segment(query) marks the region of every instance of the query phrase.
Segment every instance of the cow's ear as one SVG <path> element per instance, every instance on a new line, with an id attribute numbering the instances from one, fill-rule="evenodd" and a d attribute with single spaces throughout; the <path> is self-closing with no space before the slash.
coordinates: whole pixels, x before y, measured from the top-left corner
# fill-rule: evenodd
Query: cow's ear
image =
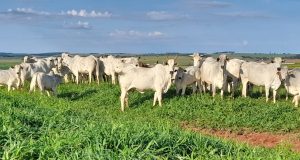
<path id="1" fill-rule="evenodd" d="M 140 55 L 138 58 L 139 59 L 141 59 Z"/>
<path id="2" fill-rule="evenodd" d="M 282 60 L 282 62 L 285 62 L 285 60 Z"/>
<path id="3" fill-rule="evenodd" d="M 168 65 L 168 62 L 164 62 L 165 65 Z"/>
<path id="4" fill-rule="evenodd" d="M 217 60 L 218 61 L 221 59 L 218 57 Z"/>
<path id="5" fill-rule="evenodd" d="M 9 67 L 13 69 L 15 67 L 13 66 Z"/>
<path id="6" fill-rule="evenodd" d="M 123 59 L 120 61 L 123 63 L 125 63 L 125 60 Z"/>
<path id="7" fill-rule="evenodd" d="M 274 63 L 273 59 L 272 61 L 271 59 L 271 63 Z"/>
<path id="8" fill-rule="evenodd" d="M 156 64 L 158 64 L 159 63 L 157 59 Z"/>

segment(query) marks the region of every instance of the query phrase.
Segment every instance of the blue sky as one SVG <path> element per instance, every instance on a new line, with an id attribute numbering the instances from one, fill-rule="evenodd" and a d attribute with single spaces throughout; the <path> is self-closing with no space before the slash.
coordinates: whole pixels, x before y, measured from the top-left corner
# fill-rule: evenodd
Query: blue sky
<path id="1" fill-rule="evenodd" d="M 141 53 L 190 52 L 198 51 L 210 53 L 220 51 L 253 52 L 262 52 L 267 53 L 272 52 L 299 53 L 300 47 L 300 1 L 296 0 L 193 0 L 70 0 L 1 0 L 0 11 L 0 52 L 36 53 L 58 51 L 81 52 L 122 52 Z"/>

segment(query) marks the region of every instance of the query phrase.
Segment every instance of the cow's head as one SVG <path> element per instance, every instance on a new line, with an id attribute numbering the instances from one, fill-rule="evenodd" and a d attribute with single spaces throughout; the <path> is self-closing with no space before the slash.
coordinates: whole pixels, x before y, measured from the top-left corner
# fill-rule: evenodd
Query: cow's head
<path id="1" fill-rule="evenodd" d="M 277 70 L 277 75 L 278 75 L 280 80 L 285 80 L 288 76 L 289 73 L 288 68 L 287 66 L 282 66 L 284 67 L 278 67 Z"/>
<path id="2" fill-rule="evenodd" d="M 181 81 L 184 77 L 184 76 L 187 71 L 184 69 L 180 67 L 175 67 L 174 73 L 175 72 L 176 73 L 175 76 L 175 80 L 177 81 Z"/>
<path id="3" fill-rule="evenodd" d="M 193 57 L 193 65 L 199 67 L 201 66 L 201 62 L 203 58 L 202 59 L 203 55 L 200 55 L 200 54 L 196 52 L 192 55 L 189 56 Z"/>
<path id="4" fill-rule="evenodd" d="M 21 70 L 24 68 L 20 65 L 16 65 L 12 67 L 11 67 L 15 72 L 18 76 L 19 75 L 21 74 Z"/>
<path id="5" fill-rule="evenodd" d="M 280 57 L 276 57 L 270 62 L 273 63 L 278 64 L 278 66 L 281 66 L 282 63 L 286 61 L 284 60 Z"/>
<path id="6" fill-rule="evenodd" d="M 217 60 L 220 64 L 222 69 L 225 69 L 226 67 L 227 61 L 230 59 L 226 56 L 228 55 L 222 54 L 217 58 Z"/>

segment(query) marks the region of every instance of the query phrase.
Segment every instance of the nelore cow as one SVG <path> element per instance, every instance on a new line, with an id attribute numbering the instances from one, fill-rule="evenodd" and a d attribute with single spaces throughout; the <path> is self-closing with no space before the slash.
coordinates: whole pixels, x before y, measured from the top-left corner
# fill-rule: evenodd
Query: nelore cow
<path id="1" fill-rule="evenodd" d="M 224 91 L 226 86 L 225 86 L 227 78 L 226 73 L 226 66 L 228 59 L 226 55 L 222 54 L 216 59 L 209 57 L 205 59 L 200 67 L 201 82 L 204 87 L 203 86 L 204 92 L 206 88 L 206 84 L 211 86 L 211 89 L 213 97 L 215 97 L 216 91 L 217 88 L 221 89 L 221 98 L 223 98 Z"/>
<path id="2" fill-rule="evenodd" d="M 83 74 L 88 74 L 89 82 L 90 84 L 92 81 L 92 77 L 94 72 L 96 75 L 97 82 L 99 85 L 100 72 L 100 68 L 98 58 L 95 57 L 91 55 L 86 57 L 82 57 L 78 55 L 76 55 L 73 57 L 72 57 L 67 53 L 62 53 L 62 63 L 63 65 L 68 67 L 74 75 L 76 79 L 76 83 L 79 84 L 79 77 Z"/>
<path id="3" fill-rule="evenodd" d="M 185 95 L 186 87 L 190 85 L 192 85 L 193 91 L 194 94 L 197 90 L 197 84 L 200 84 L 200 69 L 199 67 L 191 66 L 184 69 L 180 67 L 176 67 L 174 71 L 176 75 L 175 78 L 176 94 L 179 94 L 180 90 L 182 90 L 181 95 Z M 199 86 L 200 91 L 201 93 L 201 86 Z"/>
<path id="4" fill-rule="evenodd" d="M 167 92 L 171 85 L 172 78 L 174 73 L 174 69 L 175 61 L 174 59 L 169 59 L 166 65 L 158 64 L 153 67 L 154 68 L 149 68 L 137 67 L 131 64 L 127 64 L 122 60 L 121 63 L 117 63 L 114 67 L 114 69 L 119 76 L 119 82 L 121 90 L 121 94 L 120 98 L 121 104 L 121 111 L 124 111 L 125 104 L 128 108 L 128 91 L 132 89 L 136 89 L 137 91 L 142 92 L 148 89 L 155 91 L 153 103 L 153 106 L 155 106 L 157 100 L 160 107 L 162 104 L 162 94 Z"/>
<path id="5" fill-rule="evenodd" d="M 282 58 L 278 57 L 274 59 L 273 63 L 268 64 L 264 64 L 255 62 L 244 62 L 241 67 L 241 79 L 243 87 L 242 92 L 242 96 L 246 97 L 247 95 L 247 87 L 248 83 L 250 83 L 259 86 L 265 86 L 266 102 L 269 100 L 269 93 L 270 87 L 273 91 L 273 100 L 274 104 L 276 102 L 276 98 L 277 90 L 280 86 L 283 79 L 285 79 L 286 75 L 287 74 L 282 74 L 281 70 Z"/>
<path id="6" fill-rule="evenodd" d="M 20 66 L 22 67 L 21 74 L 21 83 L 23 87 L 25 80 L 31 80 L 32 77 L 34 73 L 39 72 L 49 73 L 52 69 L 56 67 L 55 63 L 55 58 L 51 57 L 51 58 L 42 59 L 38 59 L 37 62 L 31 63 L 21 63 Z"/>
<path id="7" fill-rule="evenodd" d="M 48 95 L 49 96 L 50 96 L 50 92 L 48 91 L 54 92 L 52 93 L 56 96 L 57 95 L 56 90 L 58 85 L 62 82 L 62 78 L 61 75 L 58 75 L 54 74 L 51 70 L 51 72 L 47 74 L 42 72 L 38 72 L 34 73 L 34 74 L 31 81 L 30 85 L 30 89 L 29 93 L 30 92 L 37 90 L 34 88 L 38 87 L 40 89 L 41 93 L 44 91 L 46 91 Z"/>
<path id="8" fill-rule="evenodd" d="M 19 65 L 14 65 L 16 66 L 12 67 L 7 70 L 0 70 L 0 85 L 7 85 L 8 87 L 8 91 L 10 91 L 12 89 L 18 89 L 20 85 L 21 82 L 20 77 L 20 72 L 22 69 L 23 68 Z"/>
<path id="9" fill-rule="evenodd" d="M 30 56 L 24 56 L 23 61 L 25 63 L 32 63 L 37 62 L 38 58 Z"/>
<path id="10" fill-rule="evenodd" d="M 288 71 L 288 72 L 285 82 L 285 87 L 287 91 L 287 93 L 292 94 L 294 97 L 292 101 L 292 103 L 294 103 L 296 107 L 298 106 L 300 97 L 300 69 L 298 68 L 296 69 L 295 69 Z"/>
<path id="11" fill-rule="evenodd" d="M 226 88 L 228 92 L 231 92 L 231 96 L 234 97 L 235 90 L 237 87 L 238 83 L 240 79 L 240 71 L 241 65 L 245 62 L 244 60 L 236 59 L 229 59 L 226 65 L 225 75 L 227 76 L 225 83 L 225 90 Z"/>
<path id="12" fill-rule="evenodd" d="M 99 58 L 101 65 L 103 69 L 102 69 L 104 73 L 108 76 L 110 76 L 112 80 L 112 84 L 116 84 L 117 76 L 116 71 L 114 69 L 116 64 L 124 63 L 133 65 L 137 67 L 139 66 L 139 57 L 133 57 L 121 58 L 117 58 L 111 55 L 106 57 L 101 57 Z"/>

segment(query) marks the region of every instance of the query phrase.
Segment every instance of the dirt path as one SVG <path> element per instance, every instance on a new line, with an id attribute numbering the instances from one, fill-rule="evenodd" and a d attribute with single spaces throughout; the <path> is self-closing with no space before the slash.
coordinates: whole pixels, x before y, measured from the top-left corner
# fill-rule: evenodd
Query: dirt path
<path id="1" fill-rule="evenodd" d="M 300 152 L 300 139 L 299 134 L 295 133 L 277 134 L 268 132 L 257 132 L 241 131 L 235 132 L 223 130 L 218 130 L 202 128 L 194 127 L 196 126 L 192 124 L 187 122 L 182 122 L 181 125 L 182 128 L 206 135 L 226 139 L 233 140 L 233 141 L 246 143 L 253 146 L 258 146 L 262 147 L 273 148 L 280 144 L 287 144 L 291 145 L 291 148 L 293 151 Z"/>

